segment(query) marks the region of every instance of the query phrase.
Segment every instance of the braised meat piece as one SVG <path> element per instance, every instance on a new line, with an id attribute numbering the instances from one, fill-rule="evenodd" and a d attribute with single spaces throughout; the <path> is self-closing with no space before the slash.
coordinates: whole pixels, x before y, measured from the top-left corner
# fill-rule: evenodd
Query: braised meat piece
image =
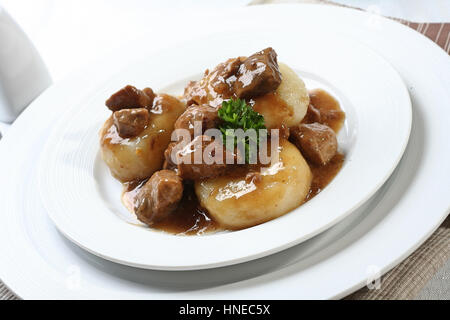
<path id="1" fill-rule="evenodd" d="M 189 81 L 188 85 L 184 88 L 184 92 L 183 97 L 187 106 L 189 106 L 193 104 L 197 104 L 201 103 L 201 97 L 202 95 L 200 89 L 199 91 L 199 86 L 197 81 Z"/>
<path id="2" fill-rule="evenodd" d="M 142 92 L 147 95 L 150 99 L 151 101 L 149 105 L 146 106 L 149 107 L 151 106 L 153 101 L 156 96 L 156 92 L 155 94 L 154 92 L 151 88 L 147 87 L 143 89 L 142 88 Z"/>
<path id="3" fill-rule="evenodd" d="M 234 83 L 236 79 L 236 73 L 238 72 L 241 62 L 244 58 L 239 57 L 237 58 L 232 58 L 216 66 L 212 71 L 206 70 L 202 79 L 198 81 L 193 81 L 189 82 L 184 91 L 184 99 L 187 105 L 196 104 L 200 105 L 203 104 L 208 104 L 214 107 L 218 107 L 222 102 L 225 99 L 231 98 L 234 94 Z"/>
<path id="4" fill-rule="evenodd" d="M 225 174 L 230 166 L 230 164 L 227 165 L 227 161 L 234 163 L 236 160 L 236 155 L 225 148 L 221 141 L 214 141 L 211 137 L 203 135 L 204 136 L 198 136 L 192 140 L 193 141 L 181 148 L 174 146 L 172 150 L 171 159 L 166 158 L 166 162 L 176 164 L 177 166 L 178 175 L 184 179 L 191 180 L 197 180 L 216 177 Z"/>
<path id="5" fill-rule="evenodd" d="M 140 90 L 131 85 L 127 85 L 112 95 L 105 103 L 108 108 L 114 112 L 122 109 L 143 108 L 151 108 L 155 95 L 152 89 L 146 87 L 144 90 Z"/>
<path id="6" fill-rule="evenodd" d="M 218 116 L 217 109 L 206 105 L 202 105 L 198 106 L 197 105 L 193 105 L 186 110 L 176 121 L 174 125 L 174 129 L 186 129 L 190 131 L 192 138 L 194 135 L 194 126 L 195 122 L 201 123 L 202 128 L 202 132 L 198 132 L 200 134 L 204 133 L 207 129 L 216 128 L 220 122 L 220 118 Z"/>
<path id="7" fill-rule="evenodd" d="M 136 136 L 142 132 L 145 129 L 149 122 L 149 111 L 144 108 L 139 108 L 135 109 L 124 109 L 113 112 L 113 121 L 118 133 L 120 137 L 124 138 L 128 138 Z"/>
<path id="8" fill-rule="evenodd" d="M 167 217 L 170 213 L 174 211 L 182 197 L 183 193 L 183 185 L 182 180 L 174 171 L 168 170 L 161 170 L 154 173 L 148 181 L 142 186 L 137 195 L 134 209 L 138 219 L 146 224 L 150 225 Z"/>
<path id="9" fill-rule="evenodd" d="M 281 82 L 281 74 L 278 67 L 277 58 L 277 53 L 270 47 L 252 55 L 243 61 L 239 68 L 237 75 L 237 79 L 234 84 L 235 93 L 240 98 L 251 98 L 271 92 L 277 89 Z"/>
<path id="10" fill-rule="evenodd" d="M 222 78 L 224 79 L 228 79 L 236 74 L 238 71 L 243 60 L 244 62 L 245 58 L 246 57 L 239 57 L 235 58 L 231 58 L 226 61 L 226 62 L 219 64 L 217 68 L 214 70 L 217 70 L 216 79 Z"/>
<path id="11" fill-rule="evenodd" d="M 308 106 L 307 112 L 305 116 L 302 121 L 302 123 L 315 123 L 313 122 L 321 123 L 321 114 L 319 110 L 312 104 L 310 103 Z"/>
<path id="12" fill-rule="evenodd" d="M 176 154 L 177 150 L 174 151 L 174 148 L 179 144 L 176 142 L 171 142 L 168 146 L 164 152 L 164 156 L 165 160 L 163 164 L 163 169 L 165 169 L 177 171 L 177 166 L 176 162 L 177 162 L 176 158 Z"/>
<path id="13" fill-rule="evenodd" d="M 325 91 L 321 89 L 314 89 L 309 92 L 310 99 L 310 103 L 319 111 L 320 115 L 320 121 L 310 121 L 313 122 L 318 122 L 328 126 L 336 132 L 338 132 L 342 125 L 345 119 L 345 113 L 341 110 L 339 106 L 339 102 L 332 96 Z"/>
<path id="14" fill-rule="evenodd" d="M 291 131 L 290 139 L 300 150 L 307 159 L 318 165 L 325 165 L 333 158 L 337 151 L 337 141 L 335 133 L 330 127 L 317 123 L 313 123 L 311 124 L 301 124 L 296 128 Z"/>

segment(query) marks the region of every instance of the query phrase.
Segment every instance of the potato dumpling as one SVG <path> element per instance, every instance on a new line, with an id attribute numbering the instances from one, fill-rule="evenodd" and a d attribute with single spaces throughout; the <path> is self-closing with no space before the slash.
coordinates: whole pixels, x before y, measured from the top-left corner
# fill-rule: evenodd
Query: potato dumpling
<path id="1" fill-rule="evenodd" d="M 105 123 L 100 132 L 100 141 L 102 158 L 105 161 L 114 177 L 123 182 L 147 178 L 162 167 L 164 156 L 164 152 L 170 142 L 175 120 L 185 111 L 185 105 L 176 98 L 166 94 L 159 94 L 154 100 L 152 108 L 150 110 L 150 118 L 147 127 L 135 137 L 127 138 L 120 137 L 113 122 L 112 115 Z"/>
<path id="2" fill-rule="evenodd" d="M 246 179 L 246 174 L 236 177 L 224 176 L 217 178 L 195 182 L 195 191 L 201 205 L 206 208 L 213 219 L 224 227 L 230 229 L 240 229 L 253 226 L 278 217 L 298 207 L 304 200 L 310 189 L 312 174 L 308 165 L 298 149 L 292 144 L 286 140 L 280 140 L 280 147 L 279 160 L 267 167 L 260 169 L 260 179 Z"/>
<path id="3" fill-rule="evenodd" d="M 310 102 L 309 95 L 304 83 L 295 72 L 284 63 L 278 63 L 282 78 L 281 83 L 273 94 L 271 93 L 255 98 L 254 110 L 264 115 L 266 127 L 270 129 L 275 128 L 279 128 L 283 125 L 287 127 L 292 127 L 299 124 L 306 114 L 309 103 Z"/>

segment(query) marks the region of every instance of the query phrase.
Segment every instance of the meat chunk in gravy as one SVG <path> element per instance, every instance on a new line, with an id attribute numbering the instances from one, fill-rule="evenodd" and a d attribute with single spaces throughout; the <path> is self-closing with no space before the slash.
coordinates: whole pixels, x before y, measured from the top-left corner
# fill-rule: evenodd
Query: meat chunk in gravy
<path id="1" fill-rule="evenodd" d="M 146 224 L 151 225 L 156 222 L 162 220 L 172 213 L 176 208 L 183 195 L 183 185 L 182 180 L 174 171 L 168 170 L 161 170 L 154 173 L 148 181 L 143 186 L 138 193 L 136 199 L 134 209 L 138 219 Z"/>
<path id="2" fill-rule="evenodd" d="M 177 156 L 176 152 L 180 151 L 178 150 L 180 149 L 174 149 L 178 146 L 178 142 L 171 142 L 166 149 L 164 153 L 164 158 L 165 160 L 163 164 L 163 169 L 173 170 L 177 172 L 177 162 L 176 158 Z"/>
<path id="3" fill-rule="evenodd" d="M 124 138 L 128 138 L 136 136 L 142 132 L 145 129 L 149 122 L 149 111 L 144 108 L 139 108 L 135 109 L 124 109 L 113 112 L 113 121 L 118 133 L 120 137 Z"/>
<path id="4" fill-rule="evenodd" d="M 236 79 L 236 74 L 238 71 L 242 61 L 246 58 L 241 57 L 236 58 L 232 58 L 218 65 L 211 71 L 207 70 L 201 80 L 189 82 L 184 91 L 184 99 L 187 105 L 197 104 L 199 105 L 204 104 L 208 104 L 214 107 L 220 106 L 223 100 L 234 96 L 234 83 Z"/>
<path id="5" fill-rule="evenodd" d="M 239 68 L 237 75 L 237 79 L 234 84 L 235 93 L 240 98 L 251 98 L 271 92 L 277 89 L 281 82 L 281 74 L 278 67 L 277 58 L 277 53 L 270 47 L 252 55 L 243 61 Z"/>
<path id="6" fill-rule="evenodd" d="M 131 85 L 127 85 L 111 96 L 105 103 L 108 108 L 114 112 L 122 109 L 143 108 L 151 108 L 155 95 L 152 89 L 146 87 L 144 90 L 140 90 Z"/>
<path id="7" fill-rule="evenodd" d="M 208 136 L 202 135 L 195 138 L 188 144 L 184 146 L 182 143 L 178 144 L 170 144 L 165 153 L 166 159 L 166 165 L 169 167 L 176 167 L 179 176 L 187 180 L 198 180 L 217 177 L 225 174 L 230 165 L 226 165 L 228 156 L 228 161 L 234 162 L 236 158 L 235 154 L 227 150 L 223 145 L 221 141 L 216 141 L 212 138 Z"/>
<path id="8" fill-rule="evenodd" d="M 201 102 L 201 92 L 199 92 L 198 83 L 197 81 L 189 81 L 188 85 L 184 88 L 183 99 L 185 102 L 187 106 L 189 106 L 193 104 L 200 104 Z"/>
<path id="9" fill-rule="evenodd" d="M 296 128 L 291 131 L 290 139 L 300 150 L 307 159 L 318 165 L 325 165 L 333 158 L 337 151 L 337 146 L 338 146 L 335 132 L 329 127 L 325 125 L 317 123 L 312 123 L 310 124 L 301 124 Z"/>
<path id="10" fill-rule="evenodd" d="M 302 123 L 312 123 L 316 122 L 321 123 L 321 114 L 319 110 L 312 104 L 310 103 L 308 106 L 307 112 L 305 116 L 302 121 Z"/>
<path id="11" fill-rule="evenodd" d="M 197 106 L 198 105 L 193 105 L 186 110 L 176 121 L 174 125 L 174 129 L 185 129 L 189 131 L 192 138 L 194 135 L 194 126 L 195 122 L 201 124 L 202 131 L 197 134 L 202 134 L 208 129 L 212 128 L 216 128 L 220 122 L 217 111 L 218 110 L 207 105 L 203 105 Z"/>

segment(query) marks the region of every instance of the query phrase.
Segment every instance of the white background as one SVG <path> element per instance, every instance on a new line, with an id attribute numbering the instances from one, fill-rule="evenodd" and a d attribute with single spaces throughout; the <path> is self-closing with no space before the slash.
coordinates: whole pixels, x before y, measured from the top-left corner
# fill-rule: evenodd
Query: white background
<path id="1" fill-rule="evenodd" d="M 199 20 L 204 21 L 203 28 L 214 28 L 214 23 L 226 23 L 226 21 L 208 21 L 207 17 L 209 11 L 219 10 L 225 7 L 237 7 L 247 5 L 252 0 L 152 0 L 148 1 L 140 0 L 0 0 L 0 3 L 22 27 L 40 52 L 55 82 L 69 74 L 80 67 L 101 57 L 128 42 L 141 37 L 146 41 L 151 41 L 147 35 L 156 33 L 161 29 L 178 29 L 181 39 L 183 35 L 183 26 L 187 23 L 198 24 Z M 333 0 L 337 2 L 357 6 L 383 15 L 399 17 L 415 21 L 440 22 L 450 21 L 450 0 Z"/>

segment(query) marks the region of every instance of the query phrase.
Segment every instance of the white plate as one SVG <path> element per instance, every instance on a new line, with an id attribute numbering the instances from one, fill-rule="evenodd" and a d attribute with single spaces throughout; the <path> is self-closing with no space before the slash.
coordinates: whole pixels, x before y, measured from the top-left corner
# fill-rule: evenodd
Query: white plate
<path id="1" fill-rule="evenodd" d="M 262 25 L 276 17 L 284 17 L 275 21 L 273 27 L 287 28 L 324 27 L 333 26 L 333 31 L 353 37 L 375 49 L 396 67 L 406 83 L 411 95 L 413 106 L 413 126 L 409 143 L 403 158 L 396 171 L 371 201 L 338 224 L 318 236 L 288 250 L 254 261 L 229 267 L 198 271 L 176 272 L 141 270 L 112 263 L 89 254 L 67 241 L 57 232 L 43 208 L 37 193 L 36 161 L 48 136 L 48 128 L 62 113 L 61 106 L 55 107 L 51 102 L 57 100 L 73 104 L 78 102 L 75 97 L 89 93 L 82 90 L 75 95 L 72 88 L 63 82 L 51 87 L 23 113 L 0 144 L 1 161 L 0 174 L 2 181 L 14 181 L 0 185 L 1 202 L 0 247 L 0 278 L 22 298 L 44 298 L 193 299 L 197 298 L 210 299 L 339 298 L 363 286 L 373 270 L 384 273 L 405 258 L 433 232 L 449 212 L 449 198 L 450 156 L 448 148 L 442 148 L 448 143 L 449 127 L 442 119 L 450 118 L 448 88 L 450 84 L 450 63 L 448 55 L 429 40 L 406 27 L 394 22 L 354 10 L 316 6 L 283 6 L 253 7 L 234 12 L 222 12 L 230 23 L 221 27 L 250 28 L 252 23 Z M 87 74 L 115 72 L 111 67 L 121 62 L 115 56 L 80 71 L 72 79 L 85 79 L 88 85 L 93 84 Z M 156 40 L 159 44 L 172 34 L 165 34 Z M 34 121 L 44 112 L 48 117 L 39 122 Z M 255 18 L 250 22 L 241 18 L 250 14 Z M 195 19 L 185 25 L 197 29 Z M 127 48 L 117 54 L 131 54 Z M 133 52 L 138 53 L 139 46 L 135 44 Z M 225 19 L 218 14 L 217 20 Z"/>
<path id="2" fill-rule="evenodd" d="M 101 85 L 88 88 L 91 93 L 78 99 L 80 102 L 70 107 L 49 138 L 40 163 L 40 192 L 45 207 L 58 229 L 72 241 L 92 253 L 112 261 L 137 267 L 162 270 L 194 270 L 236 264 L 277 252 L 304 241 L 338 222 L 370 197 L 385 182 L 400 160 L 409 137 L 411 122 L 411 105 L 409 95 L 399 75 L 387 62 L 368 48 L 349 38 L 336 36 L 326 42 L 315 40 L 324 38 L 328 35 L 319 30 L 312 30 L 306 35 L 287 33 L 281 39 L 277 32 L 239 32 L 221 33 L 172 48 L 150 55 L 140 61 L 130 60 L 130 65 L 111 78 L 103 78 L 101 73 L 94 76 Z M 121 191 L 120 184 L 112 178 L 99 154 L 98 131 L 111 112 L 103 105 L 108 96 L 127 83 L 142 87 L 150 86 L 157 92 L 182 93 L 188 79 L 199 78 L 204 70 L 230 57 L 247 55 L 271 45 L 278 53 L 280 59 L 299 72 L 309 88 L 319 86 L 338 98 L 347 116 L 344 128 L 339 136 L 339 142 L 346 156 L 343 168 L 329 186 L 312 200 L 283 216 L 260 225 L 240 231 L 215 233 L 204 236 L 177 236 L 144 227 L 125 217 L 131 216 L 120 202 Z M 69 84 L 76 90 L 85 84 L 73 81 Z M 207 49 L 220 48 L 223 43 L 229 44 L 219 52 Z M 176 68 L 172 67 L 177 60 Z"/>

